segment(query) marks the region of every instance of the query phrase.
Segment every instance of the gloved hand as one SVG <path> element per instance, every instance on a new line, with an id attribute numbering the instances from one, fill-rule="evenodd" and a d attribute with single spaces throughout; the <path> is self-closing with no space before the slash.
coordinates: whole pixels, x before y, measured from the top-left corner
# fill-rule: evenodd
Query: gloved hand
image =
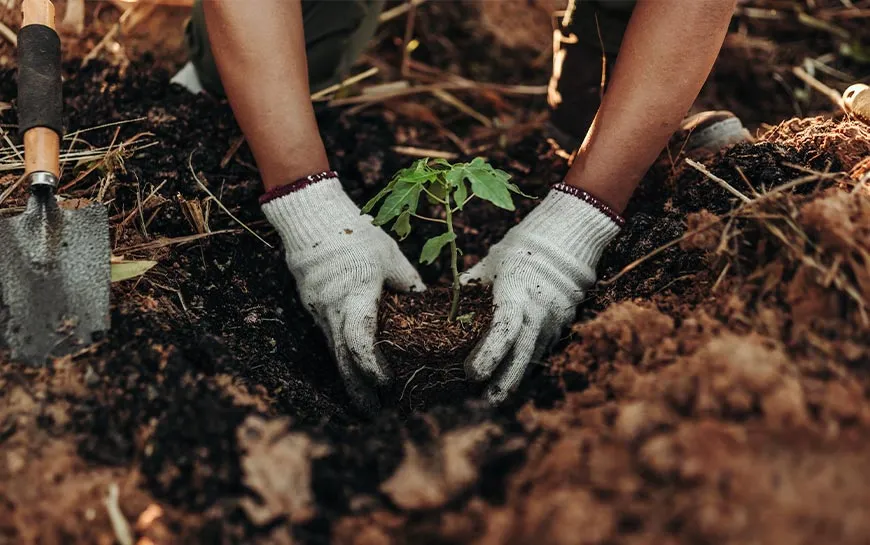
<path id="1" fill-rule="evenodd" d="M 381 229 L 372 225 L 370 216 L 360 214 L 360 210 L 344 192 L 334 172 L 309 178 L 314 182 L 306 184 L 298 182 L 289 188 L 297 190 L 281 195 L 265 195 L 262 204 L 263 213 L 282 237 L 287 265 L 296 280 L 300 298 L 326 336 L 349 394 L 358 407 L 369 414 L 378 411 L 379 403 L 374 386 L 388 384 L 391 377 L 384 360 L 374 343 L 377 327 L 378 302 L 385 282 L 396 289 L 422 291 L 425 287 L 418 273 L 401 252 L 394 240 Z"/>
<path id="2" fill-rule="evenodd" d="M 574 319 L 577 305 L 583 300 L 586 291 L 596 280 L 595 269 L 605 247 L 620 230 L 621 218 L 592 197 L 559 183 L 528 216 L 509 231 L 502 240 L 490 249 L 487 256 L 462 276 L 462 283 L 477 282 L 492 283 L 495 309 L 491 327 L 466 360 L 465 369 L 469 378 L 478 381 L 490 380 L 484 396 L 493 404 L 501 403 L 518 386 L 530 361 L 539 360 L 559 337 L 563 329 Z"/>

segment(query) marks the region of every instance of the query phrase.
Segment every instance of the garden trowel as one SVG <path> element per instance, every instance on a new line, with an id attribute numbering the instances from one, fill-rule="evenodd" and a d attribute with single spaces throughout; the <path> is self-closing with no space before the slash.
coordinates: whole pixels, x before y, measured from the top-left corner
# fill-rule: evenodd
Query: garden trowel
<path id="1" fill-rule="evenodd" d="M 15 217 L 0 220 L 0 332 L 14 359 L 37 365 L 44 364 L 48 357 L 72 352 L 91 342 L 95 333 L 109 328 L 110 257 L 109 234 L 106 208 L 98 204 L 73 210 L 60 208 L 55 196 L 59 174 L 59 150 L 62 127 L 62 106 L 60 60 L 60 40 L 54 28 L 54 7 L 49 0 L 25 0 L 23 4 L 23 25 L 18 35 L 18 95 L 19 129 L 24 141 L 25 181 L 29 183 L 30 195 L 24 212 Z"/>

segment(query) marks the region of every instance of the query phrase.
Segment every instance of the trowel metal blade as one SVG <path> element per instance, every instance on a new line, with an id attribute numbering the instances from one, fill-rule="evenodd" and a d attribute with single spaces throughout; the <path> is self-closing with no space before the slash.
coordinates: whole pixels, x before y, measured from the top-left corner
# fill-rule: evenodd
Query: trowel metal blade
<path id="1" fill-rule="evenodd" d="M 21 360 L 34 365 L 43 365 L 49 356 L 57 356 L 73 352 L 92 342 L 94 333 L 109 329 L 110 265 L 110 249 L 107 211 L 102 205 L 92 205 L 76 210 L 60 209 L 53 195 L 36 193 L 30 197 L 25 211 L 16 217 L 0 220 L 0 333 L 14 360 Z"/>

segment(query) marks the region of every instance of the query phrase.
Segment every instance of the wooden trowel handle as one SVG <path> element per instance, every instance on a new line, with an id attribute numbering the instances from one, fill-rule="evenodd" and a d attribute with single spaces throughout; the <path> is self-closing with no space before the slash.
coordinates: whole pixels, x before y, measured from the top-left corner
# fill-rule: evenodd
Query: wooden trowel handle
<path id="1" fill-rule="evenodd" d="M 25 176 L 36 172 L 47 172 L 53 174 L 56 179 L 59 175 L 59 149 L 62 130 L 62 113 L 60 41 L 55 29 L 55 8 L 50 0 L 23 0 L 23 24 L 18 36 L 18 48 L 19 70 L 18 93 L 19 130 L 22 134 L 25 151 Z"/>
<path id="2" fill-rule="evenodd" d="M 843 95 L 843 102 L 847 111 L 860 118 L 870 124 L 870 86 L 863 84 L 854 84 L 847 89 Z"/>

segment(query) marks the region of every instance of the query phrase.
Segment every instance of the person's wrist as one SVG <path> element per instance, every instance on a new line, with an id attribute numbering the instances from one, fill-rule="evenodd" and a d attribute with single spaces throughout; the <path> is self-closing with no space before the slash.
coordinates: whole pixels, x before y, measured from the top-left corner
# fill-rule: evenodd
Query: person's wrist
<path id="1" fill-rule="evenodd" d="M 266 142 L 251 140 L 249 144 L 254 152 L 256 162 L 265 190 L 270 191 L 278 187 L 287 185 L 299 179 L 316 173 L 331 170 L 325 147 L 320 137 L 316 131 L 316 125 L 311 128 L 303 130 L 290 131 L 279 141 L 270 140 Z"/>

